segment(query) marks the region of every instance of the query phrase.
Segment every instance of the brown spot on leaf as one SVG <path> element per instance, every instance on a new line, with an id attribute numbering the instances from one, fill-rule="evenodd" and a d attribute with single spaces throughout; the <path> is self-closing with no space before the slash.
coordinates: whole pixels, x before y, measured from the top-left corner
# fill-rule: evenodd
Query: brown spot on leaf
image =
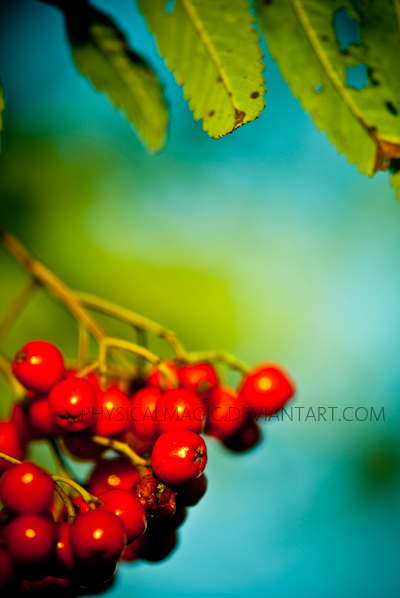
<path id="1" fill-rule="evenodd" d="M 272 4 L 272 0 L 264 0 L 264 4 L 266 5 L 270 5 Z"/>
<path id="2" fill-rule="evenodd" d="M 235 128 L 241 124 L 242 124 L 246 114 L 245 112 L 237 109 L 235 109 Z"/>
<path id="3" fill-rule="evenodd" d="M 223 77 L 219 76 L 218 77 L 216 80 L 217 84 L 218 83 L 222 82 L 222 78 Z"/>
<path id="4" fill-rule="evenodd" d="M 209 117 L 212 117 L 215 113 L 214 109 L 213 111 L 212 109 L 208 114 Z"/>
<path id="5" fill-rule="evenodd" d="M 396 160 L 400 159 L 400 144 L 387 141 L 383 139 L 379 138 L 375 128 L 370 128 L 369 132 L 376 142 L 376 150 L 375 159 L 374 172 L 387 170 L 391 165 L 392 160 Z"/>
<path id="6" fill-rule="evenodd" d="M 255 99 L 259 97 L 259 93 L 260 92 L 256 91 L 252 93 L 251 93 L 250 97 L 253 99 Z"/>
<path id="7" fill-rule="evenodd" d="M 323 41 L 329 41 L 329 36 L 325 34 L 322 34 L 320 38 Z"/>

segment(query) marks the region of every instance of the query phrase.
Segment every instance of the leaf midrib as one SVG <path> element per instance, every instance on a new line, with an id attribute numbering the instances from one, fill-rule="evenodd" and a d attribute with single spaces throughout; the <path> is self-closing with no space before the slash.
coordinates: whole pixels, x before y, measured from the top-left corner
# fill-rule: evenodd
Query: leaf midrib
<path id="1" fill-rule="evenodd" d="M 328 58 L 317 38 L 317 37 L 302 6 L 301 0 L 290 0 L 291 4 L 300 24 L 304 30 L 316 55 L 332 84 L 335 88 L 352 114 L 360 123 L 372 140 L 376 143 L 376 139 L 371 134 L 370 128 L 366 122 L 337 76 L 334 70 L 331 66 Z M 399 0 L 394 0 L 397 4 Z"/>
<path id="2" fill-rule="evenodd" d="M 214 48 L 212 42 L 207 33 L 201 20 L 198 15 L 197 11 L 189 0 L 180 0 L 181 4 L 187 15 L 193 27 L 203 42 L 206 50 L 209 56 L 221 78 L 230 102 L 235 110 L 239 110 L 239 108 L 235 101 L 233 94 L 233 90 L 230 85 L 229 80 Z"/>

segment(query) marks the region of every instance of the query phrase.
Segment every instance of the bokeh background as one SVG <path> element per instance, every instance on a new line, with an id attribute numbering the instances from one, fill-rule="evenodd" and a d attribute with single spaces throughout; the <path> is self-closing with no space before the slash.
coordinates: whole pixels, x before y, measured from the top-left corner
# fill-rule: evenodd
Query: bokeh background
<path id="1" fill-rule="evenodd" d="M 293 406 L 326 406 L 385 409 L 385 421 L 345 422 L 286 421 L 263 424 L 264 441 L 248 455 L 233 455 L 214 442 L 209 442 L 209 491 L 181 528 L 179 549 L 163 564 L 123 564 L 108 597 L 191 595 L 231 595 L 280 597 L 399 597 L 400 467 L 399 399 L 400 381 L 400 209 L 386 174 L 380 173 L 371 180 L 361 176 L 314 127 L 280 75 L 265 46 L 266 108 L 259 119 L 219 141 L 210 140 L 193 118 L 175 82 L 157 54 L 155 44 L 132 0 L 98 0 L 93 3 L 115 17 L 133 46 L 151 61 L 164 83 L 172 117 L 168 144 L 162 155 L 148 156 L 127 122 L 76 71 L 66 44 L 62 18 L 55 8 L 30 0 L 19 0 L 1 8 L 0 67 L 7 103 L 0 169 L 0 222 L 72 287 L 90 291 L 142 313 L 177 331 L 189 349 L 225 348 L 250 364 L 271 358 L 285 363 L 297 382 L 299 391 Z M 71 358 L 76 348 L 76 328 L 64 311 L 39 294 L 2 344 L 9 356 L 30 338 L 45 338 L 58 343 Z M 22 287 L 26 276 L 2 249 L 0 253 L 0 308 L 4 310 Z M 8 412 L 11 395 L 1 380 L 1 416 Z M 46 462 L 45 448 L 35 445 L 32 455 Z"/>

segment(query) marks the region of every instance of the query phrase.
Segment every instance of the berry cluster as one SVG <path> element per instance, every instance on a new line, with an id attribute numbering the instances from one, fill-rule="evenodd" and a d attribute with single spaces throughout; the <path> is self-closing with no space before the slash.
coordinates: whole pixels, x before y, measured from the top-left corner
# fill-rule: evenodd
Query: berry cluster
<path id="1" fill-rule="evenodd" d="M 0 351 L 0 369 L 15 395 L 9 419 L 0 423 L 0 500 L 3 506 L 0 512 L 0 596 L 6 598 L 27 594 L 76 596 L 100 591 L 112 584 L 119 561 L 160 561 L 170 554 L 177 542 L 177 529 L 185 519 L 188 507 L 195 506 L 207 490 L 207 480 L 203 473 L 207 463 L 207 450 L 203 435 L 207 435 L 230 450 L 238 452 L 252 449 L 260 439 L 258 420 L 276 414 L 294 394 L 294 386 L 288 374 L 276 363 L 264 363 L 250 369 L 229 354 L 219 352 L 189 353 L 174 333 L 143 316 L 86 293 L 73 292 L 10 235 L 0 231 L 0 241 L 30 274 L 30 281 L 0 321 L 0 336 L 7 330 L 39 287 L 49 291 L 52 298 L 60 301 L 77 322 L 79 331 L 78 357 L 69 363 L 54 344 L 38 340 L 29 342 L 17 352 L 11 364 Z M 31 441 L 45 441 L 50 448 L 58 473 L 51 475 L 25 459 Z M 102 324 L 91 312 L 100 313 L 124 323 L 137 332 L 137 343 L 107 335 Z M 147 334 L 154 335 L 168 344 L 173 353 L 173 359 L 163 360 L 148 348 Z M 239 372 L 242 377 L 237 389 L 230 388 L 223 382 L 218 364 Z M 72 470 L 74 460 L 88 462 L 92 468 L 85 483 L 78 483 Z M 90 360 L 90 340 L 98 345 L 97 359 Z"/>
<path id="2" fill-rule="evenodd" d="M 3 505 L 0 515 L 0 588 L 5 595 L 15 596 L 28 590 L 40 592 L 56 587 L 69 595 L 76 595 L 79 588 L 92 588 L 108 582 L 114 575 L 119 561 L 143 559 L 154 561 L 164 559 L 176 545 L 176 529 L 185 519 L 187 507 L 195 505 L 206 492 L 207 482 L 203 474 L 207 461 L 207 448 L 201 433 L 217 438 L 228 448 L 239 451 L 251 449 L 260 437 L 256 417 L 280 410 L 294 393 L 294 387 L 287 374 L 275 364 L 262 364 L 245 373 L 237 391 L 222 384 L 215 368 L 208 362 L 185 363 L 181 360 L 164 362 L 162 372 L 159 364 L 144 377 L 104 380 L 94 366 L 79 371 L 66 369 L 62 353 L 53 344 L 43 341 L 30 341 L 17 353 L 12 364 L 13 374 L 26 390 L 26 398 L 14 405 L 10 420 L 0 424 L 0 471 L 5 472 L 0 482 L 0 499 Z M 50 440 L 58 447 L 61 463 L 65 463 L 57 441 L 61 438 L 65 454 L 76 459 L 97 461 L 84 487 L 67 477 L 50 475 L 32 463 L 21 461 L 31 440 Z M 102 454 L 112 448 L 119 456 L 111 458 Z M 59 487 L 60 481 L 74 494 L 74 499 Z"/>

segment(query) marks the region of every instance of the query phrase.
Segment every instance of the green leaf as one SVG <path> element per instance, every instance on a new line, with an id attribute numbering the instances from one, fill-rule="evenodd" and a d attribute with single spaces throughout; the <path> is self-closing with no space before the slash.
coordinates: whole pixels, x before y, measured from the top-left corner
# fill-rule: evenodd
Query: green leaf
<path id="1" fill-rule="evenodd" d="M 317 126 L 325 132 L 340 152 L 345 153 L 350 163 L 357 164 L 361 172 L 371 176 L 375 171 L 387 169 L 393 159 L 400 158 L 400 34 L 400 11 L 399 0 L 385 0 L 381 2 L 366 0 L 358 14 L 350 0 L 276 0 L 256 0 L 256 7 L 262 29 L 265 35 L 270 53 L 277 62 L 283 76 L 306 110 L 310 112 Z M 335 15 L 341 9 L 347 9 L 348 15 L 359 20 L 361 44 L 352 44 L 342 52 L 335 31 L 334 21 Z M 361 64 L 366 65 L 368 76 L 367 85 L 362 89 L 356 89 L 346 83 L 346 69 Z"/>
<path id="2" fill-rule="evenodd" d="M 3 130 L 3 113 L 5 109 L 4 92 L 3 87 L 1 81 L 0 82 L 0 134 Z M 0 152 L 1 150 L 1 135 L 0 137 Z"/>
<path id="3" fill-rule="evenodd" d="M 254 19 L 250 13 L 247 0 L 175 0 L 172 4 L 166 0 L 138 0 L 139 6 L 157 40 L 160 53 L 165 59 L 168 67 L 175 75 L 176 81 L 184 87 L 184 93 L 196 120 L 203 119 L 203 129 L 208 132 L 210 137 L 219 138 L 233 131 L 240 126 L 257 118 L 265 105 L 263 98 L 265 92 L 263 72 L 262 53 L 258 45 L 259 37 L 253 26 Z"/>
<path id="4" fill-rule="evenodd" d="M 65 9 L 67 32 L 74 60 L 81 73 L 89 79 L 95 88 L 105 93 L 113 105 L 122 110 L 148 148 L 159 151 L 165 143 L 168 120 L 168 113 L 162 92 L 161 85 L 154 72 L 146 62 L 129 48 L 124 36 L 110 18 L 93 8 L 84 4 L 72 3 L 70 7 Z"/>

